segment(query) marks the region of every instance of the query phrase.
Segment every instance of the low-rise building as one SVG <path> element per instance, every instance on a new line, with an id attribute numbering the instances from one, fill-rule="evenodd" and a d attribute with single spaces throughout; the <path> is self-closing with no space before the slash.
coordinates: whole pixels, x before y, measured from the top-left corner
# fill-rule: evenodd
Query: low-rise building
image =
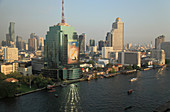
<path id="1" fill-rule="evenodd" d="M 4 63 L 0 65 L 0 72 L 5 74 L 6 75 L 7 75 L 13 72 L 18 72 L 18 63 L 16 62 L 12 62 L 14 63 Z"/>
<path id="2" fill-rule="evenodd" d="M 23 63 L 19 63 L 19 65 L 18 72 L 23 75 L 26 76 L 28 76 L 32 74 L 32 69 L 31 62 L 21 62 Z"/>
<path id="3" fill-rule="evenodd" d="M 125 65 L 136 65 L 140 67 L 141 67 L 141 56 L 140 52 L 130 52 L 122 51 L 124 52 L 119 52 L 118 55 L 118 63 Z"/>

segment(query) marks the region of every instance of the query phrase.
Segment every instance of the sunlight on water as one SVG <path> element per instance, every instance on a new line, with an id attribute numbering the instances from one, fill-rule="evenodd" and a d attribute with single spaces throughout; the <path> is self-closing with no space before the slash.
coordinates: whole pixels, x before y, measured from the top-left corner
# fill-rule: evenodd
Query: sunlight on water
<path id="1" fill-rule="evenodd" d="M 66 102 L 64 106 L 63 104 L 64 108 L 64 111 L 67 112 L 79 112 L 80 110 L 80 99 L 78 90 L 75 84 L 71 84 L 68 92 L 65 98 L 66 100 Z M 59 110 L 62 110 L 62 106 L 61 109 Z"/>

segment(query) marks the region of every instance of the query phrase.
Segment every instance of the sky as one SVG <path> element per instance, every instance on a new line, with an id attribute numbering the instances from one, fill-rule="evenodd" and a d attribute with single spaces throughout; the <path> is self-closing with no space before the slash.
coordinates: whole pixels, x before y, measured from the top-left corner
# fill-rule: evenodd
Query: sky
<path id="1" fill-rule="evenodd" d="M 149 43 L 153 40 L 153 44 L 155 38 L 161 35 L 165 35 L 167 41 L 170 41 L 170 0 L 65 0 L 65 12 L 66 22 L 70 25 L 74 27 L 78 34 L 86 33 L 87 37 L 87 42 L 91 37 L 97 41 L 101 40 L 105 40 L 107 32 L 111 31 L 112 25 L 116 18 L 120 16 L 122 23 L 123 21 L 125 26 L 124 29 L 124 35 L 125 43 L 141 43 L 139 44 Z M 0 41 L 5 39 L 8 32 L 9 24 L 11 22 L 15 22 L 15 35 L 22 36 L 26 41 L 30 36 L 30 34 L 34 32 L 39 36 L 45 38 L 46 33 L 49 29 L 49 27 L 55 25 L 61 21 L 61 6 L 62 0 L 0 0 Z"/>

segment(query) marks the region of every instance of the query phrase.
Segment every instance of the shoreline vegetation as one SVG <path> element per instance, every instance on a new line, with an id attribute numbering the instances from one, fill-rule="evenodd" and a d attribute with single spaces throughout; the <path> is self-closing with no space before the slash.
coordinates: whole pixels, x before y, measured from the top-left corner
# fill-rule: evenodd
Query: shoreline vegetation
<path id="1" fill-rule="evenodd" d="M 74 83 L 85 81 L 89 81 L 88 78 L 84 78 L 84 77 L 80 79 L 70 80 L 66 80 L 57 82 L 53 82 L 52 79 L 43 77 L 42 74 L 41 74 L 37 76 L 32 76 L 34 75 L 28 76 L 23 76 L 20 74 L 16 72 L 8 75 L 3 75 L 5 74 L 0 73 L 0 100 L 1 98 L 12 97 L 17 97 L 28 94 L 43 90 L 47 89 L 47 85 L 54 85 L 52 86 L 57 87 L 61 85 L 61 84 L 65 84 L 68 85 Z M 108 78 L 113 77 L 120 74 L 131 74 L 136 72 L 140 70 L 135 69 L 133 70 L 127 70 L 120 72 L 116 73 L 112 73 L 105 75 L 101 75 L 92 77 L 90 80 L 102 78 Z M 11 77 L 19 80 L 19 82 L 11 83 L 13 82 L 5 82 L 4 79 L 11 78 Z M 145 71 L 153 69 L 154 68 L 146 68 L 142 70 L 139 71 Z M 167 66 L 168 65 L 165 65 L 161 67 L 163 68 Z"/>

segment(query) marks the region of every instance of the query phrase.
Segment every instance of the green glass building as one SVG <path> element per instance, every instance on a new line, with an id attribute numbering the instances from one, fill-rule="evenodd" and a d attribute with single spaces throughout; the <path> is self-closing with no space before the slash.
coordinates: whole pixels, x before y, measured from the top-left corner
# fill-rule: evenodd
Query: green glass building
<path id="1" fill-rule="evenodd" d="M 45 60 L 44 70 L 43 70 L 46 74 L 48 73 L 50 77 L 57 78 L 59 78 L 63 80 L 66 79 L 75 79 L 80 78 L 79 58 L 79 54 L 78 37 L 77 32 L 75 32 L 74 28 L 65 23 L 58 23 L 60 24 L 50 27 L 48 32 L 47 33 L 45 42 L 44 55 L 45 53 L 44 62 Z"/>

